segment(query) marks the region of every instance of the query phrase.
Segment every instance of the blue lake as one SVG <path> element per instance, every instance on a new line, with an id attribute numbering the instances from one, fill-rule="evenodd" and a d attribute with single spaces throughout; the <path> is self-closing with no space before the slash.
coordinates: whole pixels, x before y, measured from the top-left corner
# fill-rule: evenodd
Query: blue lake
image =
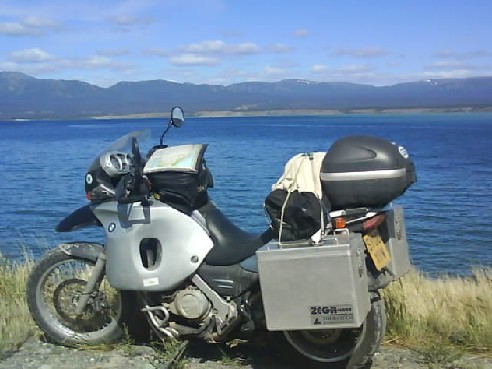
<path id="1" fill-rule="evenodd" d="M 268 223 L 263 211 L 263 200 L 280 175 L 287 160 L 299 152 L 326 151 L 335 140 L 345 135 L 364 134 L 381 136 L 406 147 L 416 165 L 418 182 L 394 202 L 404 205 L 412 260 L 419 269 L 432 273 L 451 273 L 468 274 L 473 266 L 492 267 L 492 114 L 483 113 L 464 114 L 359 115 L 222 118 L 189 118 L 181 129 L 172 129 L 166 137 L 167 144 L 208 143 L 207 162 L 214 175 L 215 187 L 209 192 L 215 203 L 237 224 L 249 231 L 263 231 Z M 58 235 L 53 230 L 57 223 L 73 210 L 85 204 L 84 183 L 85 172 L 93 158 L 112 141 L 131 130 L 150 128 L 153 140 L 142 144 L 143 152 L 157 142 L 167 119 L 139 119 L 141 120 L 0 122 L 0 157 L 2 205 L 0 209 L 0 250 L 3 255 L 18 257 L 26 250 L 36 257 L 60 241 L 87 239 L 101 241 L 102 231 L 96 228 Z"/>

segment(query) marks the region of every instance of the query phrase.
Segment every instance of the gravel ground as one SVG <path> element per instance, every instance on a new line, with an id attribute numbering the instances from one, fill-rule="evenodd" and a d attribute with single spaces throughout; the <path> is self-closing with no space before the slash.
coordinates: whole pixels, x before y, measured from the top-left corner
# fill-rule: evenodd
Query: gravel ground
<path id="1" fill-rule="evenodd" d="M 16 351 L 11 353 L 0 361 L 0 369 L 114 369 L 118 368 L 145 369 L 169 369 L 169 355 L 163 352 L 146 346 L 122 345 L 118 348 L 110 351 L 78 350 L 42 342 L 36 339 L 31 339 Z M 222 349 L 217 345 L 208 345 L 201 343 L 192 343 L 181 361 L 173 368 L 196 369 L 282 369 L 290 368 L 288 364 L 282 361 L 281 355 L 275 354 L 265 348 L 251 347 L 246 344 L 242 344 L 233 349 L 229 348 Z M 431 368 L 462 369 L 492 369 L 492 358 L 488 357 L 467 356 L 451 362 L 437 363 L 429 363 L 425 357 L 411 350 L 384 345 L 375 357 L 372 369 L 427 369 Z"/>

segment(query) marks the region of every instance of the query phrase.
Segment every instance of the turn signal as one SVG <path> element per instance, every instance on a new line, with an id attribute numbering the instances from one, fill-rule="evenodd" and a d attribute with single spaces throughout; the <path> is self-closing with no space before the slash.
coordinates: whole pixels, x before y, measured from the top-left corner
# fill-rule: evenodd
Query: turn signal
<path id="1" fill-rule="evenodd" d="M 341 229 L 346 228 L 346 219 L 342 217 L 337 217 L 339 218 L 335 218 L 334 223 L 334 228 L 337 229 Z"/>

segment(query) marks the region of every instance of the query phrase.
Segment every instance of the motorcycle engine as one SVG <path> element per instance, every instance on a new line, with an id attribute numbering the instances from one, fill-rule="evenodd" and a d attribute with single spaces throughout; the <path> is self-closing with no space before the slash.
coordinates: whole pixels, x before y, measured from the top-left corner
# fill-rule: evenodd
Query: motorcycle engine
<path id="1" fill-rule="evenodd" d="M 211 309 L 211 305 L 209 301 L 206 297 L 200 290 L 191 287 L 184 290 L 178 291 L 169 307 L 170 312 L 176 315 L 178 315 L 191 320 L 198 320 L 207 316 Z"/>

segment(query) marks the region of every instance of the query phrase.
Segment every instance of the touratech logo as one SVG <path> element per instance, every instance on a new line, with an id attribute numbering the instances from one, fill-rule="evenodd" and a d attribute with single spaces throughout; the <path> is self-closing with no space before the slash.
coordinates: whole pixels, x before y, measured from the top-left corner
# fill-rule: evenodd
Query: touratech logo
<path id="1" fill-rule="evenodd" d="M 311 307 L 311 315 L 332 314 L 334 314 L 352 312 L 352 307 L 349 305 L 344 305 L 342 306 L 317 306 Z"/>
<path id="2" fill-rule="evenodd" d="M 351 322 L 354 320 L 353 313 L 353 309 L 352 305 L 345 304 L 347 305 L 340 305 L 318 306 L 311 306 L 310 309 L 311 321 L 313 325 L 326 325 L 344 322 Z"/>

